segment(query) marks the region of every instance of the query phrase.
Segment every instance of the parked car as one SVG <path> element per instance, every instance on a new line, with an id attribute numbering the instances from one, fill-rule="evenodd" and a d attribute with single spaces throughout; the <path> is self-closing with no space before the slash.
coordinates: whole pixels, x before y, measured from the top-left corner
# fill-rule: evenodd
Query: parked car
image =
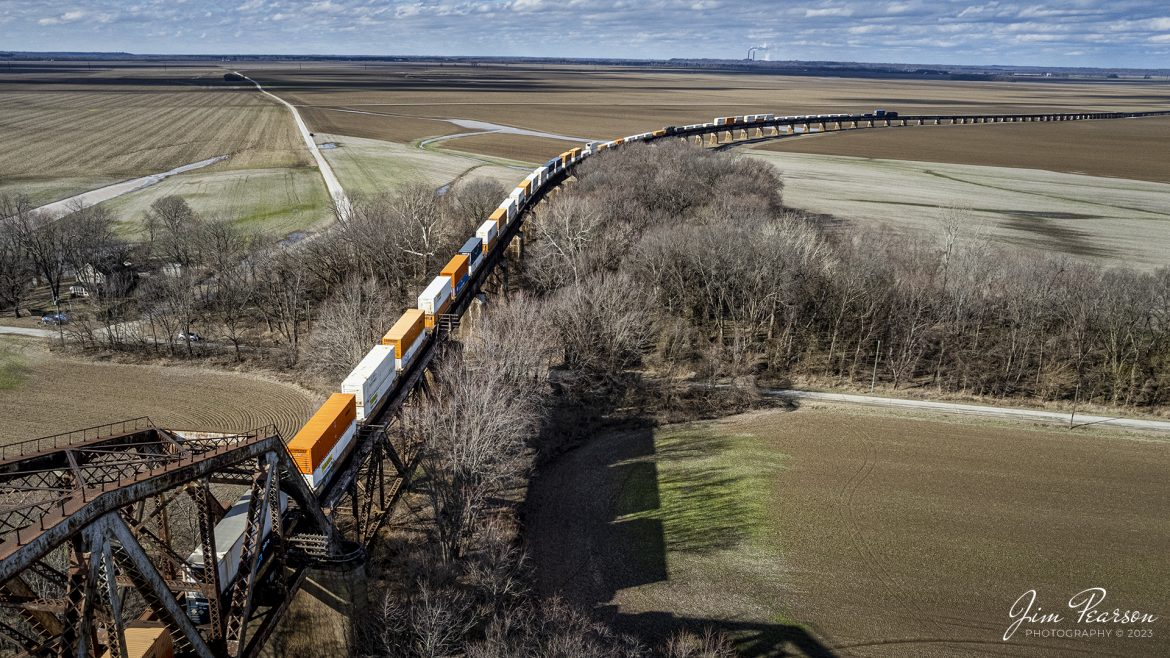
<path id="1" fill-rule="evenodd" d="M 181 331 L 176 334 L 176 339 L 181 341 L 198 342 L 203 340 L 202 336 L 194 332 L 187 332 Z"/>
<path id="2" fill-rule="evenodd" d="M 42 324 L 51 325 L 62 325 L 68 323 L 69 319 L 68 315 L 64 313 L 51 313 L 42 316 L 41 319 Z"/>

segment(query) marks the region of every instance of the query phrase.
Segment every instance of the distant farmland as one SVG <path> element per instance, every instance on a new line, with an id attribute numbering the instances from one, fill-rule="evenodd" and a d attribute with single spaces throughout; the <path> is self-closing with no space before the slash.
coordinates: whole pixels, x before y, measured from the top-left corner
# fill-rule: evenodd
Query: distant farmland
<path id="1" fill-rule="evenodd" d="M 623 67 L 526 65 L 439 66 L 423 63 L 369 63 L 346 65 L 333 62 L 299 65 L 257 63 L 249 72 L 277 94 L 309 110 L 310 124 L 327 132 L 405 141 L 458 131 L 433 120 L 445 118 L 474 119 L 550 132 L 608 139 L 656 127 L 706 121 L 715 116 L 766 111 L 781 114 L 872 111 L 876 106 L 918 113 L 1008 112 L 1137 109 L 1170 105 L 1170 88 L 1163 83 L 989 82 L 851 79 L 720 73 Z M 1063 163 L 1074 170 L 1089 171 L 1092 164 L 1105 168 L 1113 154 L 1087 153 L 1072 147 L 1068 157 L 1084 161 Z M 1106 138 L 1115 131 L 1122 140 L 1131 128 L 1107 121 L 1096 129 Z M 1058 138 L 1044 143 L 1051 157 L 1061 157 L 1065 143 Z M 361 115 L 311 109 L 340 107 L 391 116 Z M 922 139 L 938 139 L 945 149 L 948 132 L 940 131 Z M 1164 131 L 1150 134 L 1154 143 L 1170 140 Z M 969 132 L 978 133 L 980 126 L 971 126 Z M 1003 166 L 1031 166 L 997 162 Z M 445 145 L 451 149 L 462 139 Z"/>
<path id="2" fill-rule="evenodd" d="M 285 109 L 253 91 L 164 87 L 121 88 L 35 87 L 25 85 L 14 91 L 0 90 L 0 134 L 4 134 L 5 150 L 0 155 L 0 192 L 29 191 L 37 203 L 45 203 L 112 182 L 165 171 L 178 166 L 221 155 L 231 155 L 228 160 L 200 173 L 216 170 L 307 166 L 308 156 Z"/>

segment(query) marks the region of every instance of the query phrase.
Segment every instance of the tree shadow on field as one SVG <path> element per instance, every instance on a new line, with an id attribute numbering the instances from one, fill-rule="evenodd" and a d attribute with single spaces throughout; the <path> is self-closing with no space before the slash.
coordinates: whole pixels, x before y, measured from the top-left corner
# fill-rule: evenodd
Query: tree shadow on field
<path id="1" fill-rule="evenodd" d="M 758 521 L 760 501 L 751 499 L 751 481 L 759 473 L 738 463 L 732 451 L 738 439 L 699 428 L 676 427 L 655 441 L 655 423 L 641 417 L 618 428 L 574 424 L 574 429 L 592 436 L 556 459 L 534 485 L 536 505 L 529 509 L 530 544 L 542 595 L 558 595 L 611 621 L 617 628 L 657 645 L 681 629 L 699 632 L 712 627 L 729 634 L 743 656 L 830 656 L 834 655 L 804 626 L 781 623 L 758 623 L 677 617 L 668 611 L 627 614 L 610 604 L 622 590 L 671 580 L 669 555 L 701 556 L 744 546 Z M 796 402 L 786 402 L 780 406 L 796 409 Z M 725 596 L 728 592 L 712 591 L 711 597 Z"/>
<path id="2" fill-rule="evenodd" d="M 660 644 L 679 631 L 686 630 L 699 635 L 706 629 L 714 628 L 728 635 L 734 643 L 737 654 L 745 658 L 781 658 L 786 657 L 833 658 L 838 655 L 819 640 L 812 632 L 800 625 L 776 623 L 759 623 L 679 617 L 669 612 L 651 612 L 636 614 L 624 614 L 611 607 L 599 608 L 602 613 L 610 613 L 609 619 L 618 630 L 633 633 L 656 644 Z"/>

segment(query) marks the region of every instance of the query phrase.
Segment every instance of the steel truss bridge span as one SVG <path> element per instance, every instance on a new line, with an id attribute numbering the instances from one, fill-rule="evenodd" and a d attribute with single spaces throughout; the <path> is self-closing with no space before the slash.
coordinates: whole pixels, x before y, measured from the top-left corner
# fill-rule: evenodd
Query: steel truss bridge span
<path id="1" fill-rule="evenodd" d="M 0 608 L 0 638 L 21 655 L 90 658 L 107 649 L 112 657 L 127 657 L 127 629 L 144 626 L 165 629 L 179 656 L 257 656 L 312 567 L 343 566 L 364 559 L 364 549 L 388 519 L 418 466 L 420 439 L 404 421 L 403 409 L 427 391 L 428 373 L 452 331 L 482 293 L 506 290 L 507 254 L 520 254 L 523 223 L 530 211 L 561 186 L 579 163 L 604 149 L 632 142 L 680 139 L 706 147 L 721 148 L 797 134 L 886 127 L 1127 119 L 1170 115 L 1169 111 L 982 115 L 847 115 L 726 117 L 709 123 L 667 128 L 569 151 L 540 170 L 539 181 L 518 205 L 516 217 L 503 228 L 496 243 L 470 281 L 360 431 L 352 451 L 323 490 L 312 491 L 298 472 L 274 426 L 233 434 L 172 431 L 143 418 L 0 447 Z M 241 491 L 248 494 L 234 572 L 189 568 L 193 547 L 204 556 L 217 555 L 215 528 Z M 184 603 L 192 594 L 207 598 L 206 618 L 194 619 Z"/>

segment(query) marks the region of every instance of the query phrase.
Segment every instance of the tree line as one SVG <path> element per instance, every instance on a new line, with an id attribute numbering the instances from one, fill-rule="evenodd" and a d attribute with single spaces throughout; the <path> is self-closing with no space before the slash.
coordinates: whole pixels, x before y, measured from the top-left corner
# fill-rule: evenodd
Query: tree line
<path id="1" fill-rule="evenodd" d="M 577 183 L 541 212 L 527 229 L 531 241 L 524 267 L 533 289 L 546 293 L 578 286 L 604 298 L 612 289 L 636 309 L 647 341 L 639 355 L 650 368 L 696 373 L 709 380 L 749 376 L 768 383 L 804 377 L 841 385 L 878 384 L 896 389 L 919 388 L 1000 398 L 1083 401 L 1126 407 L 1156 407 L 1170 403 L 1170 268 L 1141 272 L 1122 267 L 1105 268 L 1062 256 L 996 246 L 966 211 L 943 208 L 934 231 L 911 234 L 858 222 L 840 223 L 784 208 L 779 174 L 765 163 L 676 144 L 642 145 L 592 158 L 579 168 Z"/>
<path id="2" fill-rule="evenodd" d="M 421 285 L 461 244 L 505 194 L 501 184 L 479 179 L 459 185 L 441 197 L 423 183 L 409 185 L 399 192 L 356 199 L 352 211 L 321 232 L 284 238 L 247 231 L 231 218 L 202 217 L 180 196 L 156 199 L 142 218 L 118 218 L 104 206 L 77 207 L 61 218 L 40 213 L 25 195 L 0 196 L 0 310 L 18 317 L 27 312 L 51 313 L 60 301 L 70 317 L 62 329 L 70 344 L 80 349 L 106 350 L 176 358 L 222 357 L 237 362 L 252 361 L 283 368 L 306 369 L 332 377 L 343 375 L 380 337 L 401 310 L 412 305 Z M 70 283 L 85 288 L 81 295 L 69 295 Z"/>

